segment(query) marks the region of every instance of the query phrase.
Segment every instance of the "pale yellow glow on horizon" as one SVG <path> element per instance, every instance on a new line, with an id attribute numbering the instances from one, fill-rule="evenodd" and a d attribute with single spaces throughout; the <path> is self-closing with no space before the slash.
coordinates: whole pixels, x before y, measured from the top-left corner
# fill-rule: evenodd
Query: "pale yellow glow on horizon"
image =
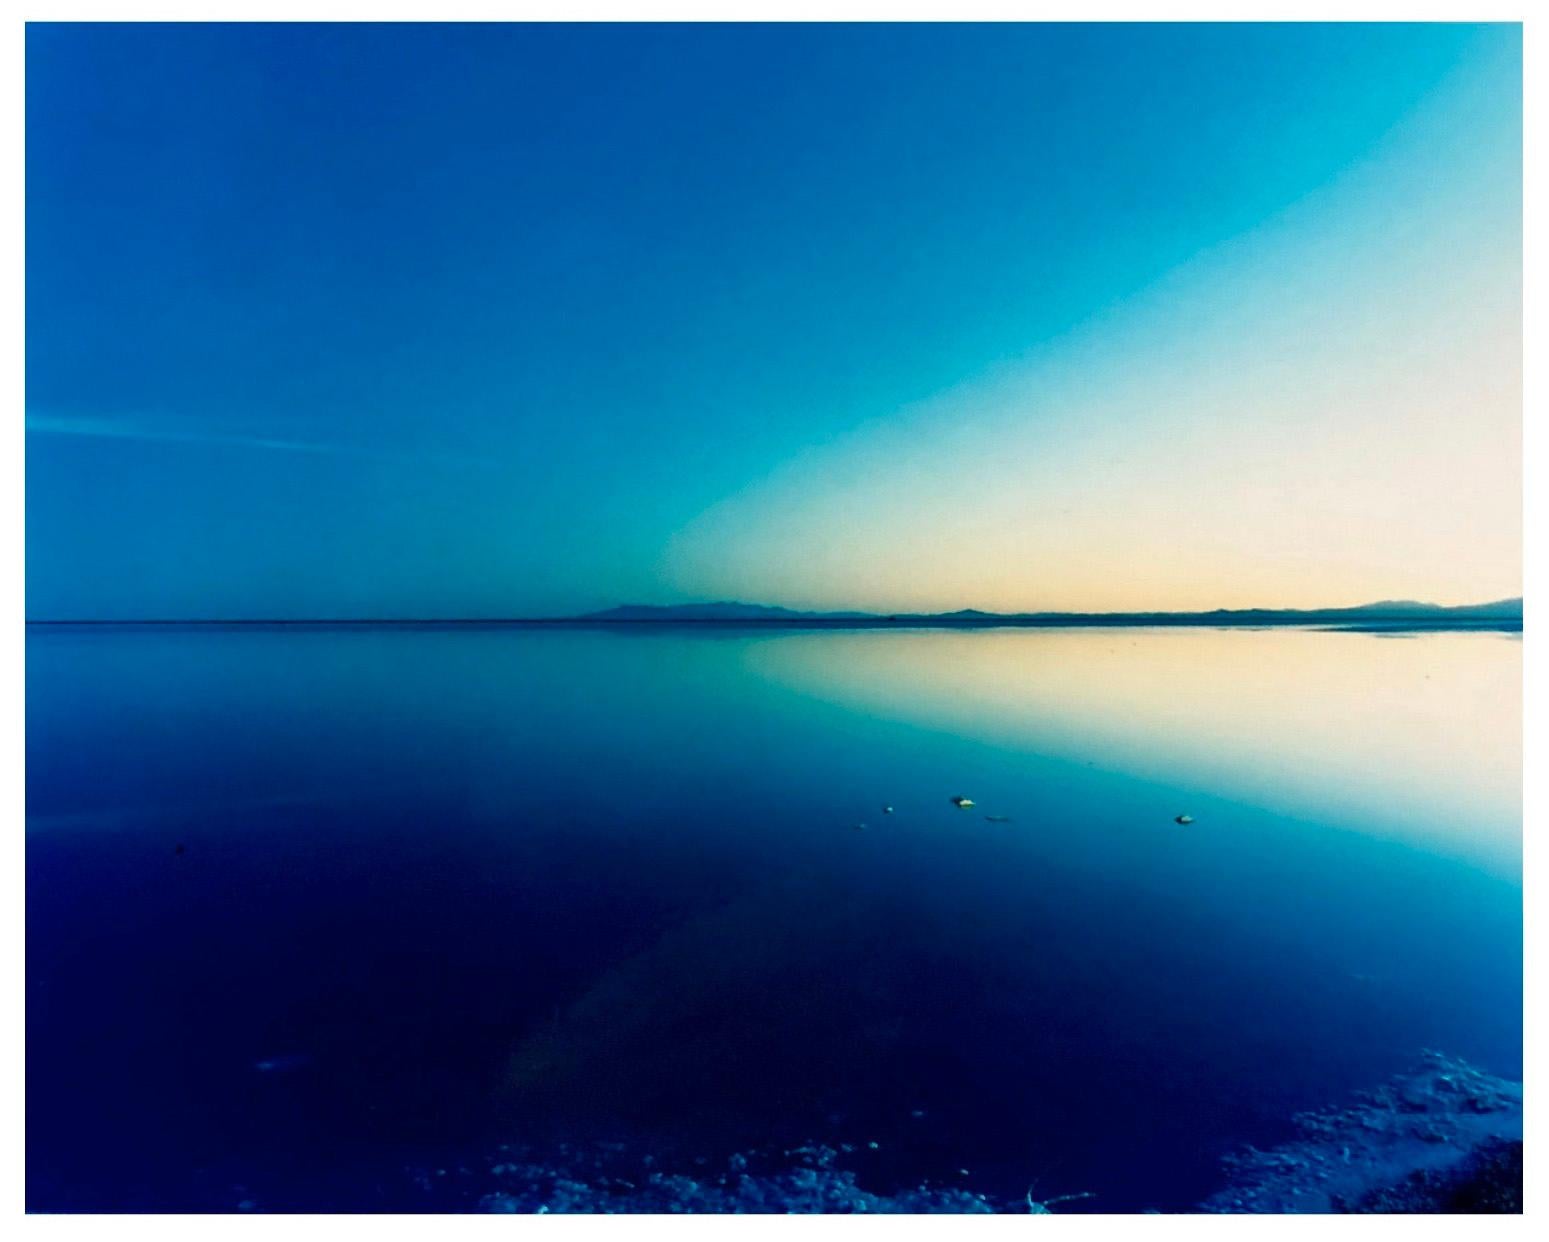
<path id="1" fill-rule="evenodd" d="M 1138 296 L 994 373 L 817 445 L 703 513 L 677 536 L 665 555 L 665 573 L 684 595 L 887 612 L 972 607 L 1001 611 L 1343 606 L 1397 597 L 1466 604 L 1521 594 L 1521 270 L 1519 156 L 1507 145 L 1469 147 L 1468 108 L 1441 101 L 1415 117 L 1366 163 L 1254 231 L 1199 256 Z M 1455 146 L 1451 179 L 1434 178 L 1436 150 Z"/>

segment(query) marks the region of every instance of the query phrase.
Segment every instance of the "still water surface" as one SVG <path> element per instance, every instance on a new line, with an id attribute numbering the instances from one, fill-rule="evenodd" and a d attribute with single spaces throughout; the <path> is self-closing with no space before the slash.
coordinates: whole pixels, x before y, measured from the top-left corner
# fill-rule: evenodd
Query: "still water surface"
<path id="1" fill-rule="evenodd" d="M 469 1163 L 501 1141 L 617 1140 L 686 1158 L 769 1142 L 854 1141 L 869 1189 L 932 1180 L 1000 1193 L 1093 1191 L 1093 1210 L 1184 1209 L 1214 1189 L 1223 1152 L 1285 1137 L 1289 1115 L 1375 1083 L 1433 1046 L 1514 1078 L 1521 1074 L 1520 637 L 1500 634 L 1194 630 L 807 631 L 620 627 L 613 629 L 44 629 L 28 632 L 27 1056 L 30 1209 L 404 1209 L 418 1204 L 404 1166 Z"/>

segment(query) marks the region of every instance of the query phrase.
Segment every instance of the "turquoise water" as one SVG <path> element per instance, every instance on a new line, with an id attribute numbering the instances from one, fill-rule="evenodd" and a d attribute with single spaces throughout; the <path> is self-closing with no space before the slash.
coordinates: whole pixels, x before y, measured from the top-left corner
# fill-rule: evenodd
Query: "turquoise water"
<path id="1" fill-rule="evenodd" d="M 691 1159 L 765 1142 L 854 1141 L 864 1185 L 881 1190 L 927 1178 L 1010 1195 L 1092 1191 L 1092 1210 L 1183 1209 L 1216 1188 L 1222 1153 L 1283 1138 L 1290 1114 L 1378 1082 L 1430 1046 L 1521 1076 L 1521 637 L 1491 633 L 1363 634 L 1285 630 L 847 631 L 546 628 L 30 629 L 28 637 L 28 1193 L 30 1209 L 414 1208 L 406 1166 L 470 1161 L 500 1142 L 613 1141 Z"/>

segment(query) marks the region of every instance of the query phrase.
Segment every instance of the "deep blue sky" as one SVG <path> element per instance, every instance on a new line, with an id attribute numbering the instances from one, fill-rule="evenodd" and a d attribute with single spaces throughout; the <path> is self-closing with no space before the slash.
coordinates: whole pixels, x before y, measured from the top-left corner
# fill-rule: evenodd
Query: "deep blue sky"
<path id="1" fill-rule="evenodd" d="M 1521 87 L 1517 29 L 1440 26 L 877 27 L 29 26 L 27 41 L 28 612 L 30 616 L 532 615 L 760 588 L 751 541 L 736 572 L 679 573 L 663 560 L 676 535 L 714 508 L 845 435 L 1025 356 L 1130 300 L 1210 248 L 1254 230 L 1361 163 L 1461 70 L 1487 63 L 1510 96 Z M 765 591 L 804 594 L 788 572 Z"/>

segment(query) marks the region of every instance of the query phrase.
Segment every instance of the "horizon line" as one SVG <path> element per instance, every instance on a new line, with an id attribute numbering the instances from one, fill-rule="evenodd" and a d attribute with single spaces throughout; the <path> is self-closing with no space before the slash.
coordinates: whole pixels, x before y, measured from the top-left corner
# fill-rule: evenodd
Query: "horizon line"
<path id="1" fill-rule="evenodd" d="M 25 626 L 95 627 L 130 626 L 397 626 L 420 625 L 463 626 L 604 624 L 608 625 L 772 625 L 881 626 L 921 621 L 955 625 L 1055 623 L 1062 620 L 1090 623 L 1120 623 L 1137 619 L 1176 623 L 1197 618 L 1252 617 L 1259 623 L 1276 618 L 1297 619 L 1356 613 L 1363 620 L 1405 619 L 1439 614 L 1439 619 L 1458 612 L 1517 603 L 1516 614 L 1477 620 L 1521 620 L 1523 598 L 1517 595 L 1470 604 L 1442 605 L 1419 601 L 1378 601 L 1372 604 L 1295 608 L 1258 606 L 1188 610 L 1060 611 L 994 612 L 970 608 L 936 612 L 873 613 L 847 610 L 812 612 L 772 605 L 749 605 L 728 601 L 666 605 L 625 604 L 581 614 L 537 616 L 219 617 L 24 618 Z M 698 617 L 673 613 L 729 606 L 785 611 L 784 616 Z M 663 615 L 622 617 L 607 614 L 633 608 L 654 610 Z"/>

